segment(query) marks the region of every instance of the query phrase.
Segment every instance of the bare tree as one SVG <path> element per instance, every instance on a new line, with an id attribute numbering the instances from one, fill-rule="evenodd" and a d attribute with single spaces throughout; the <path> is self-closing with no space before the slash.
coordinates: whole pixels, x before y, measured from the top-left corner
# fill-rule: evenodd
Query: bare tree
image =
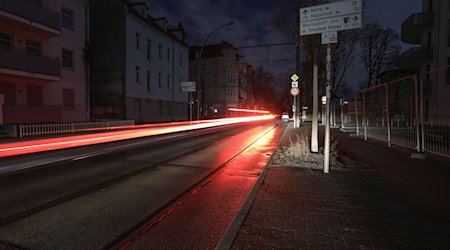
<path id="1" fill-rule="evenodd" d="M 398 68 L 398 62 L 400 54 L 399 35 L 395 30 L 388 28 L 382 28 L 376 23 L 365 25 L 361 41 L 361 46 L 363 51 L 361 58 L 368 74 L 367 87 L 372 86 L 379 82 L 380 74 L 387 70 Z"/>

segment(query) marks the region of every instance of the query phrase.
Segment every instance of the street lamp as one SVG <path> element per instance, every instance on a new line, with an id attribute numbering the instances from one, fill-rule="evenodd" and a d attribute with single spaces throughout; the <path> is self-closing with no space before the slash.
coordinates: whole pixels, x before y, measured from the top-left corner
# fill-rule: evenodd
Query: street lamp
<path id="1" fill-rule="evenodd" d="M 204 41 L 202 46 L 200 50 L 198 61 L 197 74 L 197 79 L 198 83 L 196 87 L 197 87 L 197 120 L 199 120 L 200 116 L 200 103 L 201 89 L 199 85 L 200 85 L 200 70 L 202 55 L 205 47 L 208 40 L 212 35 L 214 33 L 223 28 L 230 26 L 234 24 L 234 21 L 232 21 L 224 25 L 220 26 L 216 28 L 208 34 L 208 35 Z"/>

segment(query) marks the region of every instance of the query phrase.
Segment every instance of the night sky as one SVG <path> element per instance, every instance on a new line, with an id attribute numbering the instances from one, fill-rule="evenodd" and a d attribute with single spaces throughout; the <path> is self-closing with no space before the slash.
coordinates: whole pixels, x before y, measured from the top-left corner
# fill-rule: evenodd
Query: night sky
<path id="1" fill-rule="evenodd" d="M 149 13 L 154 17 L 167 17 L 169 24 L 173 27 L 181 21 L 188 35 L 189 45 L 202 44 L 209 33 L 217 27 L 234 20 L 235 24 L 217 32 L 208 40 L 208 44 L 217 43 L 223 40 L 228 41 L 236 47 L 252 45 L 289 42 L 285 35 L 275 28 L 272 22 L 273 16 L 281 4 L 292 5 L 296 1 L 290 0 L 265 0 L 261 1 L 251 0 L 147 0 L 150 7 Z M 368 4 L 367 10 L 364 14 L 363 24 L 370 22 L 377 22 L 383 26 L 391 28 L 400 32 L 401 23 L 412 13 L 421 11 L 421 0 L 366 0 Z M 250 49 L 240 49 L 239 52 L 255 67 L 262 66 L 276 73 L 287 71 L 293 72 L 295 65 L 295 51 L 294 46 L 277 46 L 277 47 Z M 404 48 L 410 48 L 405 43 Z"/>

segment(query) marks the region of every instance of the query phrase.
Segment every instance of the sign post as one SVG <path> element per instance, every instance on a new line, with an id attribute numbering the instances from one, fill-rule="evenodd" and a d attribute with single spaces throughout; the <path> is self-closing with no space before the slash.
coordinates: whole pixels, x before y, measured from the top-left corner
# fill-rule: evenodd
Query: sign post
<path id="1" fill-rule="evenodd" d="M 291 85 L 290 93 L 294 98 L 294 104 L 292 107 L 293 114 L 294 118 L 294 128 L 298 128 L 300 123 L 299 118 L 298 114 L 297 116 L 298 110 L 296 106 L 297 104 L 297 95 L 299 95 L 300 91 L 300 90 L 298 87 L 298 81 L 296 81 L 300 78 L 294 73 L 291 77 L 292 82 Z"/>
<path id="2" fill-rule="evenodd" d="M 196 91 L 196 82 L 192 81 L 187 81 L 185 82 L 180 82 L 180 84 L 182 92 L 186 92 L 188 93 L 189 111 L 189 121 L 192 122 L 192 108 L 194 101 L 193 103 L 192 97 L 192 93 Z"/>
<path id="3" fill-rule="evenodd" d="M 337 43 L 337 31 L 344 30 L 353 29 L 362 27 L 362 0 L 348 0 L 332 3 L 312 6 L 299 9 L 300 19 L 300 36 L 318 34 L 322 34 L 322 44 L 327 44 L 326 73 L 326 96 L 325 127 L 324 150 L 324 173 L 329 173 L 330 143 L 330 121 L 331 87 L 331 66 L 331 43 Z M 312 137 L 315 133 L 314 128 L 314 120 L 313 118 Z M 318 99 L 314 96 L 313 101 Z M 318 111 L 314 109 L 313 114 Z M 318 108 L 313 105 L 313 109 Z M 313 94 L 316 95 L 315 90 Z"/>

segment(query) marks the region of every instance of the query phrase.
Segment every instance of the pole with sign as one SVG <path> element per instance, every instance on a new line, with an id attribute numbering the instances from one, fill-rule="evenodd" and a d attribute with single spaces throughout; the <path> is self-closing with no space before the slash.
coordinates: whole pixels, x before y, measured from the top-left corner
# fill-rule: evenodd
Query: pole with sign
<path id="1" fill-rule="evenodd" d="M 300 36 L 318 34 L 322 34 L 322 44 L 327 44 L 326 73 L 326 96 L 325 127 L 324 150 L 324 173 L 329 173 L 330 143 L 330 115 L 331 93 L 331 43 L 337 43 L 337 31 L 344 30 L 353 29 L 362 27 L 362 0 L 349 0 L 332 3 L 312 6 L 299 9 L 300 19 Z M 314 120 L 313 118 L 312 137 L 315 133 L 314 128 Z M 314 95 L 313 100 L 317 100 Z M 315 108 L 313 104 L 313 109 Z M 313 115 L 315 111 L 313 110 Z"/>
<path id="2" fill-rule="evenodd" d="M 192 93 L 196 91 L 196 82 L 192 81 L 188 81 L 184 82 L 180 82 L 181 90 L 182 92 L 186 92 L 188 93 L 189 111 L 189 119 L 191 123 L 192 121 L 192 111 L 193 103 L 194 103 L 192 99 Z"/>
<path id="3" fill-rule="evenodd" d="M 292 107 L 293 114 L 294 118 L 294 128 L 298 128 L 300 123 L 298 115 L 297 100 L 297 95 L 299 95 L 300 91 L 299 87 L 298 86 L 298 81 L 296 81 L 300 78 L 294 73 L 291 77 L 292 83 L 291 81 L 291 86 L 290 93 L 294 98 L 294 103 Z"/>

